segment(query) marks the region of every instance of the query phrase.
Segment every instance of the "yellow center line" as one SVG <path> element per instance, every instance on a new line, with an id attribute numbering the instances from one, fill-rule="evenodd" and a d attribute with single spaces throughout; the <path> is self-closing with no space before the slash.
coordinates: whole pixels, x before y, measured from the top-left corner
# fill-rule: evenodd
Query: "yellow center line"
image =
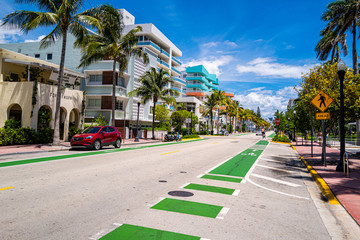
<path id="1" fill-rule="evenodd" d="M 11 189 L 14 187 L 6 187 L 4 188 L 0 188 L 0 191 Z"/>
<path id="2" fill-rule="evenodd" d="M 177 151 L 170 152 L 161 154 L 159 155 L 165 155 L 178 152 L 181 150 L 177 150 Z"/>

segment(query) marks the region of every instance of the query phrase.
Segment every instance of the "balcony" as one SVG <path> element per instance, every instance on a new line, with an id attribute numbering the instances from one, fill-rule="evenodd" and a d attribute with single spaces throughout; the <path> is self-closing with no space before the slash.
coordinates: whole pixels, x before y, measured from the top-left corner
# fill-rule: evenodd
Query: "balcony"
<path id="1" fill-rule="evenodd" d="M 178 64 L 178 65 L 182 65 L 181 61 L 180 61 L 177 59 L 173 57 L 172 60 Z"/>
<path id="2" fill-rule="evenodd" d="M 178 82 L 182 84 L 186 84 L 186 81 L 185 81 L 181 79 L 176 77 L 172 77 L 172 79 L 176 82 Z"/>
<path id="3" fill-rule="evenodd" d="M 181 93 L 181 89 L 179 88 L 173 87 L 172 85 L 171 89 L 178 91 L 180 93 Z"/>
<path id="4" fill-rule="evenodd" d="M 165 67 L 169 68 L 169 65 L 163 61 L 159 59 L 157 59 L 158 60 L 156 61 L 162 65 L 167 66 Z"/>
<path id="5" fill-rule="evenodd" d="M 181 72 L 175 68 L 172 68 L 172 72 L 173 71 L 179 74 L 180 76 L 181 74 Z"/>
<path id="6" fill-rule="evenodd" d="M 209 91 L 209 88 L 207 87 L 203 84 L 190 84 L 186 85 L 186 87 L 187 89 L 192 88 L 196 88 L 200 89 L 204 91 Z"/>
<path id="7" fill-rule="evenodd" d="M 157 53 L 161 53 L 162 49 L 161 51 L 161 48 L 151 41 L 145 41 L 143 42 L 138 42 L 137 45 L 140 46 L 145 46 L 149 48 L 151 50 Z"/>
<path id="8" fill-rule="evenodd" d="M 163 54 L 169 58 L 170 58 L 170 56 L 168 52 L 163 49 L 161 49 L 160 53 Z"/>

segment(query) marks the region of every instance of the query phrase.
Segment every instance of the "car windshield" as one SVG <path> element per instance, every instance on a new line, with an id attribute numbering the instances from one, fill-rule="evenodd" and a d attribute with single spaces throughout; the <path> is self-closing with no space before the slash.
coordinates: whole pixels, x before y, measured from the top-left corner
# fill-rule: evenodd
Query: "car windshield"
<path id="1" fill-rule="evenodd" d="M 102 128 L 100 127 L 90 127 L 86 129 L 81 133 L 96 133 Z"/>

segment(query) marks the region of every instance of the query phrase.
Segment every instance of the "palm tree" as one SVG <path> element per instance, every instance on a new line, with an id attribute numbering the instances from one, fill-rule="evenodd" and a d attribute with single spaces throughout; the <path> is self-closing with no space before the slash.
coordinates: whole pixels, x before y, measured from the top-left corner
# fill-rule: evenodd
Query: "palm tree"
<path id="1" fill-rule="evenodd" d="M 203 104 L 204 104 L 205 110 L 203 113 L 203 116 L 207 116 L 208 115 L 210 116 L 211 126 L 211 135 L 213 135 L 213 110 L 217 105 L 218 107 L 219 102 L 219 98 L 217 94 L 213 92 L 211 95 L 207 95 L 205 96 L 206 100 Z"/>
<path id="2" fill-rule="evenodd" d="M 20 10 L 14 12 L 8 15 L 3 18 L 3 24 L 8 24 L 16 26 L 26 33 L 39 27 L 46 26 L 55 26 L 55 28 L 46 36 L 41 40 L 40 48 L 46 48 L 55 42 L 58 38 L 62 38 L 62 46 L 57 93 L 56 102 L 53 145 L 60 145 L 60 136 L 59 131 L 61 96 L 62 83 L 63 77 L 67 39 L 67 34 L 69 33 L 73 34 L 76 38 L 83 38 L 87 31 L 86 26 L 96 27 L 100 29 L 99 20 L 91 16 L 90 17 L 91 9 L 81 13 L 77 12 L 83 7 L 83 0 L 64 0 L 60 1 L 56 0 L 15 0 L 15 3 L 25 4 L 27 3 L 37 7 L 44 12 Z"/>
<path id="3" fill-rule="evenodd" d="M 320 32 L 322 37 L 317 44 L 315 49 L 317 56 L 318 59 L 322 61 L 327 60 L 330 53 L 331 53 L 331 63 L 335 62 L 334 61 L 335 55 L 336 53 L 336 60 L 337 62 L 340 58 L 340 52 L 339 45 L 340 43 L 341 47 L 344 56 L 347 56 L 348 52 L 348 50 L 346 40 L 346 34 L 342 35 L 338 35 L 333 31 L 329 30 L 326 28 Z"/>
<path id="4" fill-rule="evenodd" d="M 95 34 L 88 35 L 76 42 L 77 45 L 82 47 L 83 55 L 79 67 L 87 66 L 95 62 L 105 59 L 113 60 L 113 78 L 112 85 L 113 83 L 112 94 L 112 125 L 115 126 L 115 118 L 116 98 L 115 94 L 117 82 L 116 75 L 116 65 L 118 64 L 119 75 L 121 76 L 126 69 L 128 64 L 128 58 L 132 55 L 143 58 L 144 65 L 148 62 L 147 54 L 137 47 L 138 40 L 136 34 L 143 30 L 139 25 L 124 35 L 124 27 L 121 12 L 109 5 L 105 4 L 100 6 L 93 11 L 94 16 L 100 19 L 102 31 L 99 31 Z"/>
<path id="5" fill-rule="evenodd" d="M 152 132 L 152 139 L 155 139 L 154 135 L 155 119 L 155 107 L 158 100 L 162 100 L 169 104 L 174 104 L 175 98 L 170 95 L 179 95 L 178 91 L 171 89 L 167 88 L 168 84 L 174 82 L 169 76 L 167 72 L 162 69 L 158 71 L 154 68 L 152 68 L 144 74 L 140 79 L 141 86 L 127 94 L 131 97 L 136 96 L 141 98 L 144 105 L 151 100 L 153 101 L 153 109 Z"/>
<path id="6" fill-rule="evenodd" d="M 218 120 L 219 122 L 220 114 L 220 107 L 224 101 L 225 97 L 226 99 L 225 92 L 226 91 L 218 90 L 213 90 L 213 92 L 218 100 L 218 109 L 217 107 L 218 113 Z M 218 127 L 217 131 L 219 134 L 219 124 Z"/>
<path id="7" fill-rule="evenodd" d="M 335 32 L 339 36 L 343 36 L 346 31 L 351 31 L 353 36 L 352 53 L 354 74 L 358 74 L 358 65 L 356 44 L 357 36 L 357 29 L 359 22 L 358 20 L 360 12 L 360 0 L 339 0 L 329 4 L 325 13 L 323 14 L 322 19 L 328 22 L 327 29 Z"/>

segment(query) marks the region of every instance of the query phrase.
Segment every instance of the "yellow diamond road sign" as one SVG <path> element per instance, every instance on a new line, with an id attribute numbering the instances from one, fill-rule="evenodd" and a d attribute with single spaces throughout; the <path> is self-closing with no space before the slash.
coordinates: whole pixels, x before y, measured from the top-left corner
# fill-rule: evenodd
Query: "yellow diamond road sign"
<path id="1" fill-rule="evenodd" d="M 334 100 L 325 93 L 326 92 L 320 91 L 311 102 L 312 104 L 318 108 L 321 112 L 325 111 L 328 107 L 333 101 Z"/>

